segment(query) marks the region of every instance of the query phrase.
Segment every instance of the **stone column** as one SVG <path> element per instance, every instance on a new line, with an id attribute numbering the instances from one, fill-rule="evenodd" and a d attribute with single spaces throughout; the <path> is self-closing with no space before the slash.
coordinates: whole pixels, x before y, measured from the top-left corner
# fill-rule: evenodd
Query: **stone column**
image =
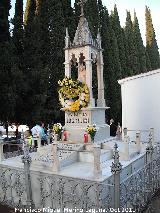
<path id="1" fill-rule="evenodd" d="M 89 89 L 90 95 L 90 102 L 89 106 L 91 107 L 95 107 L 95 100 L 93 98 L 92 83 L 92 60 L 91 59 L 87 59 L 85 60 L 86 68 L 86 83 Z"/>
<path id="2" fill-rule="evenodd" d="M 101 153 L 101 149 L 100 145 L 95 144 L 93 147 L 94 162 L 94 173 L 95 177 L 101 175 L 102 174 L 101 165 L 100 159 Z"/>
<path id="3" fill-rule="evenodd" d="M 52 149 L 51 154 L 53 162 L 53 166 L 52 167 L 53 171 L 58 172 L 60 169 L 60 164 L 57 148 L 57 144 L 55 143 L 53 144 L 52 145 Z"/>
<path id="4" fill-rule="evenodd" d="M 4 143 L 3 145 L 3 141 L 4 140 L 0 139 L 0 162 L 3 161 L 4 157 L 3 151 L 3 147 Z"/>
<path id="5" fill-rule="evenodd" d="M 65 69 L 65 76 L 70 77 L 71 77 L 71 69 L 69 55 L 69 51 L 66 47 L 65 52 L 65 63 L 64 61 Z"/>
<path id="6" fill-rule="evenodd" d="M 22 162 L 24 163 L 24 167 L 25 183 L 26 187 L 27 201 L 27 208 L 31 207 L 34 208 L 34 206 L 32 198 L 32 188 L 31 183 L 30 170 L 31 158 L 28 151 L 28 147 L 26 143 L 24 146 L 24 156 L 22 158 Z"/>
<path id="7" fill-rule="evenodd" d="M 118 148 L 117 144 L 115 144 L 114 149 L 114 154 L 113 156 L 114 162 L 112 162 L 111 171 L 114 176 L 114 204 L 116 205 L 113 207 L 117 210 L 119 207 L 120 209 L 120 173 L 122 169 L 122 166 L 120 162 L 119 161 L 119 155 Z"/>
<path id="8" fill-rule="evenodd" d="M 41 137 L 40 136 L 36 138 L 37 142 L 38 148 L 42 147 L 41 142 Z"/>
<path id="9" fill-rule="evenodd" d="M 105 107 L 106 103 L 105 105 L 104 92 L 104 87 L 103 72 L 103 65 L 104 67 L 103 58 L 102 51 L 101 49 L 98 55 L 97 67 L 97 71 L 98 89 L 98 95 L 97 106 L 100 107 Z"/>
<path id="10" fill-rule="evenodd" d="M 129 149 L 129 137 L 126 135 L 124 138 L 124 155 L 126 156 L 123 156 L 123 159 L 126 160 L 130 160 Z"/>
<path id="11" fill-rule="evenodd" d="M 150 128 L 150 133 L 152 142 L 152 146 L 154 146 L 155 143 L 154 138 L 154 128 Z"/>
<path id="12" fill-rule="evenodd" d="M 136 132 L 136 142 L 137 150 L 140 154 L 141 150 L 140 137 L 140 132 Z"/>

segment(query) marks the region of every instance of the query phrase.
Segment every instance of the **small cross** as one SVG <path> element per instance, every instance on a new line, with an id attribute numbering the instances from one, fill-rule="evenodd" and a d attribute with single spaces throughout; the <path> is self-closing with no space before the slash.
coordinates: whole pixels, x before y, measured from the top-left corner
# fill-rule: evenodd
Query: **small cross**
<path id="1" fill-rule="evenodd" d="M 78 0 L 80 1 L 76 4 L 81 6 L 81 16 L 85 15 L 84 14 L 84 6 L 87 1 L 88 0 Z"/>

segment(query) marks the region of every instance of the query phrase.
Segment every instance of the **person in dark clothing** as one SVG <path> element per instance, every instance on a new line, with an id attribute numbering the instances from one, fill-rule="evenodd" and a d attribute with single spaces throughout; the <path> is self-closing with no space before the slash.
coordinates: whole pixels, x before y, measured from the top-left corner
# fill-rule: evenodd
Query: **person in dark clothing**
<path id="1" fill-rule="evenodd" d="M 116 137 L 114 136 L 116 136 L 117 126 L 115 124 L 113 119 L 111 119 L 110 122 L 110 136 Z"/>

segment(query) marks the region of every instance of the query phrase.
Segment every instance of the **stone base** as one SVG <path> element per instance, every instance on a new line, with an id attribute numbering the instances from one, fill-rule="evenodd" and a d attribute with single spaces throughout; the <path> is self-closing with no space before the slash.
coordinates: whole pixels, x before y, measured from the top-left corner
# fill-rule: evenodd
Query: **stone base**
<path id="1" fill-rule="evenodd" d="M 76 127 L 72 126 L 74 127 L 65 127 L 65 129 L 69 132 L 68 136 L 68 140 L 71 141 L 75 142 L 76 143 L 84 143 L 84 135 L 86 128 L 87 127 L 82 128 L 84 127 L 80 127 L 74 126 Z M 110 127 L 106 124 L 102 126 L 97 126 L 98 131 L 97 132 L 95 136 L 94 144 L 95 143 L 100 144 L 101 142 L 102 141 L 103 141 L 108 138 L 109 138 L 110 131 Z M 91 140 L 89 136 L 88 137 L 88 142 L 91 142 Z"/>
<path id="2" fill-rule="evenodd" d="M 87 108 L 83 109 L 79 112 L 73 113 L 69 112 L 65 112 L 65 129 L 69 132 L 68 139 L 69 140 L 70 140 L 77 143 L 83 143 L 84 141 L 84 133 L 87 127 L 87 125 L 91 125 L 96 124 L 96 126 L 98 130 L 95 137 L 95 143 L 100 143 L 106 139 L 110 137 L 110 126 L 105 123 L 105 110 L 108 108 L 106 107 L 94 107 L 90 108 Z M 90 143 L 90 139 L 89 137 L 89 141 Z"/>

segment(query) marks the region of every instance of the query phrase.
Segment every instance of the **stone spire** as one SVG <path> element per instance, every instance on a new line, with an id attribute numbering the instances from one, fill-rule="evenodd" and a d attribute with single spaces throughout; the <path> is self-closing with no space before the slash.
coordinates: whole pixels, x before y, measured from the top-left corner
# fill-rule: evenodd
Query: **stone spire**
<path id="1" fill-rule="evenodd" d="M 84 4 L 88 1 L 86 0 L 79 0 L 79 2 L 77 4 L 81 6 L 81 13 L 79 22 L 76 32 L 73 42 L 73 46 L 80 46 L 88 44 L 93 44 L 93 39 L 89 28 L 88 23 L 85 17 L 84 16 Z"/>
<path id="2" fill-rule="evenodd" d="M 66 28 L 66 32 L 65 41 L 65 48 L 68 48 L 70 45 L 70 39 L 68 31 L 68 28 Z"/>

